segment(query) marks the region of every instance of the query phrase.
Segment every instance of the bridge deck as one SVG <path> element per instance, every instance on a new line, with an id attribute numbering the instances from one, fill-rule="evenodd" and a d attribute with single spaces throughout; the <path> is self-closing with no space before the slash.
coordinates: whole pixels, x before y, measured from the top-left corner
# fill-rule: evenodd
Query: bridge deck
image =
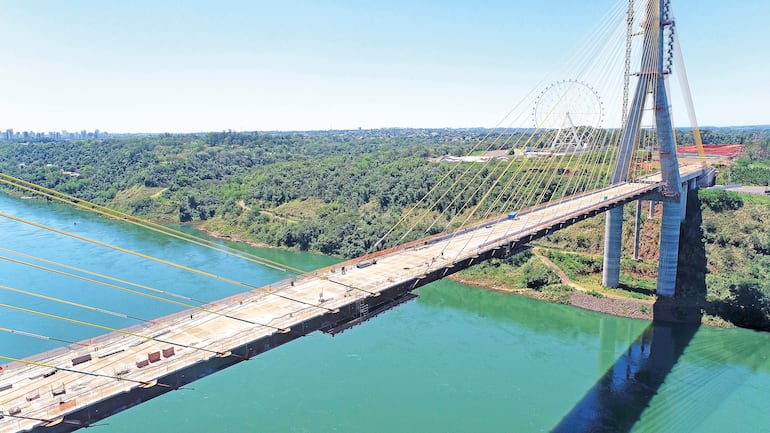
<path id="1" fill-rule="evenodd" d="M 305 334 L 332 325 L 337 325 L 366 314 L 368 306 L 373 299 L 391 299 L 429 281 L 428 275 L 437 275 L 436 279 L 472 264 L 480 255 L 529 241 L 534 235 L 634 199 L 659 188 L 658 178 L 651 177 L 641 182 L 626 183 L 524 212 L 514 219 L 500 218 L 452 236 L 435 237 L 376 257 L 376 264 L 361 268 L 352 265 L 358 261 L 323 269 L 301 277 L 295 282 L 248 292 L 215 302 L 207 307 L 217 313 L 189 310 L 159 319 L 153 324 L 129 328 L 131 334 L 113 333 L 98 338 L 87 347 L 59 349 L 29 358 L 39 365 L 16 363 L 8 364 L 0 376 L 0 409 L 6 416 L 0 420 L 0 432 L 27 430 L 54 431 L 69 431 L 96 421 L 131 406 Z M 681 167 L 683 181 L 701 175 L 704 168 L 695 165 Z M 42 427 L 42 419 L 62 422 L 54 427 Z M 276 295 L 280 295 L 303 301 L 299 303 Z M 287 334 L 275 329 L 292 329 Z M 375 259 L 365 258 L 370 264 Z"/>

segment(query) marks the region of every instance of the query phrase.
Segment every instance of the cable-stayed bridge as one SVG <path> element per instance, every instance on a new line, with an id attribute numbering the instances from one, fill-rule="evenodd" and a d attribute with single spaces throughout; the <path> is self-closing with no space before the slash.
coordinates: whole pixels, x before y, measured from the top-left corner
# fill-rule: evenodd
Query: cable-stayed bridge
<path id="1" fill-rule="evenodd" d="M 632 201 L 661 194 L 663 185 L 658 175 L 630 182 L 528 209 L 519 213 L 482 222 L 453 235 L 438 235 L 323 269 L 264 288 L 223 299 L 201 308 L 187 310 L 133 328 L 117 330 L 80 346 L 75 345 L 14 362 L 5 367 L 1 397 L 7 415 L 3 431 L 40 427 L 42 431 L 66 431 L 89 425 L 122 409 L 183 386 L 192 381 L 314 331 L 337 332 L 409 299 L 416 288 L 493 257 L 507 258 L 528 242 L 584 219 Z M 681 177 L 687 188 L 713 176 L 712 168 L 699 164 L 681 166 Z"/>
<path id="2" fill-rule="evenodd" d="M 255 287 L 233 280 L 226 281 L 244 287 L 244 293 L 207 304 L 190 307 L 180 312 L 127 329 L 117 329 L 11 305 L 2 307 L 48 319 L 65 320 L 108 331 L 104 336 L 24 359 L 0 355 L 6 361 L 0 381 L 0 431 L 70 431 L 91 425 L 103 418 L 314 331 L 339 332 L 412 298 L 416 288 L 488 259 L 509 257 L 533 240 L 597 214 L 608 212 L 605 244 L 604 283 L 612 287 L 618 284 L 623 205 L 641 198 L 663 202 L 658 296 L 673 296 L 680 223 L 688 190 L 713 182 L 715 172 L 703 162 L 678 162 L 668 101 L 667 78 L 676 59 L 674 47 L 678 46 L 669 1 L 650 0 L 637 8 L 633 1 L 619 3 L 623 27 L 622 50 L 614 50 L 625 69 L 618 80 L 604 77 L 608 89 L 586 86 L 583 72 L 579 79 L 560 81 L 535 95 L 534 128 L 482 141 L 472 151 L 509 149 L 512 157 L 484 164 L 457 164 L 422 198 L 423 206 L 407 210 L 400 222 L 413 232 L 422 218 L 413 215 L 429 215 L 443 198 L 451 195 L 454 212 L 443 233 L 407 242 L 397 237 L 392 247 L 377 251 L 382 242 L 373 245 L 371 254 L 264 287 Z M 170 231 L 123 214 L 3 175 L 2 183 L 171 235 Z M 622 88 L 620 127 L 602 127 L 607 95 Z M 68 234 L 2 213 L 5 218 Z M 654 153 L 660 158 L 654 164 L 639 157 Z M 607 70 L 602 60 L 583 68 Z M 631 58 L 639 65 L 637 70 L 630 70 Z M 78 306 L 111 313 L 102 307 Z M 280 264 L 254 260 L 280 269 Z M 25 331 L 4 329 L 22 335 Z M 186 266 L 165 262 L 185 270 Z"/>

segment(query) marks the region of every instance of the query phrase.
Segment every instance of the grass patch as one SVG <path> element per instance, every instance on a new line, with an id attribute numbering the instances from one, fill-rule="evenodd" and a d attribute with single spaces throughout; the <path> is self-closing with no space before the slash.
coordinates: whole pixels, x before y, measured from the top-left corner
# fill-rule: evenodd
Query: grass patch
<path id="1" fill-rule="evenodd" d="M 630 293 L 639 294 L 649 296 L 655 294 L 657 285 L 657 279 L 647 279 L 621 274 L 618 290 L 624 291 Z"/>
<path id="2" fill-rule="evenodd" d="M 620 284 L 617 289 L 607 289 L 602 286 L 601 279 L 603 262 L 600 256 L 567 252 L 549 249 L 543 249 L 544 255 L 564 271 L 571 280 L 588 290 L 599 293 L 607 292 L 620 296 L 638 299 L 649 299 L 654 295 L 657 282 L 657 262 L 650 260 L 635 261 L 629 258 L 622 258 L 621 263 L 621 271 Z"/>
<path id="3" fill-rule="evenodd" d="M 294 200 L 283 204 L 273 209 L 272 212 L 276 215 L 283 218 L 293 220 L 308 220 L 315 219 L 318 214 L 318 210 L 326 204 L 319 198 L 312 197 L 305 200 Z"/>
<path id="4" fill-rule="evenodd" d="M 567 305 L 571 304 L 570 303 L 570 294 L 574 289 L 568 285 L 562 284 L 554 284 L 543 287 L 540 291 L 542 295 L 542 299 L 549 302 Z"/>
<path id="5" fill-rule="evenodd" d="M 119 191 L 115 194 L 114 201 L 118 204 L 125 204 L 140 199 L 145 198 L 156 199 L 168 188 L 156 187 L 147 187 L 143 185 L 135 185 L 129 188 Z"/>
<path id="6" fill-rule="evenodd" d="M 177 216 L 178 207 L 163 194 L 169 189 L 162 187 L 147 187 L 143 185 L 134 185 L 132 187 L 116 192 L 112 202 L 111 206 L 133 215 L 142 215 L 147 218 L 166 221 L 171 220 L 175 220 Z"/>
<path id="7" fill-rule="evenodd" d="M 550 249 L 545 249 L 543 254 L 547 257 L 567 275 L 571 279 L 577 279 L 583 276 L 591 275 L 601 273 L 602 269 L 602 259 L 598 257 L 576 253 L 568 253 Z"/>
<path id="8" fill-rule="evenodd" d="M 529 251 L 525 251 L 506 260 L 493 259 L 479 264 L 460 272 L 460 277 L 477 282 L 483 285 L 491 285 L 508 289 L 519 289 L 526 288 L 541 292 L 554 285 L 559 285 L 560 281 L 557 275 L 537 257 Z"/>
<path id="9" fill-rule="evenodd" d="M 655 281 L 657 278 L 658 265 L 657 260 L 634 260 L 629 257 L 621 257 L 621 274 L 631 275 L 642 281 Z M 601 261 L 599 265 L 601 267 Z"/>
<path id="10" fill-rule="evenodd" d="M 756 204 L 770 206 L 770 195 L 746 194 L 740 194 L 740 197 L 743 199 L 744 203 Z"/>
<path id="11" fill-rule="evenodd" d="M 539 259 L 535 260 L 534 259 L 529 261 L 520 268 L 522 273 L 522 282 L 525 287 L 536 290 L 540 290 L 549 285 L 555 284 L 560 282 L 559 276 Z"/>
<path id="12" fill-rule="evenodd" d="M 495 259 L 467 268 L 459 273 L 461 278 L 470 280 L 482 285 L 496 286 L 511 289 L 525 287 L 522 283 L 522 274 L 518 267 L 513 266 L 509 263 Z"/>
<path id="13" fill-rule="evenodd" d="M 606 291 L 612 294 L 620 296 L 629 298 L 638 299 L 649 300 L 653 298 L 655 292 L 646 293 L 629 290 L 626 288 L 617 288 L 615 289 L 606 289 Z"/>
<path id="14" fill-rule="evenodd" d="M 215 217 L 202 222 L 201 221 L 200 227 L 208 231 L 222 235 L 233 235 L 239 233 L 238 229 L 225 221 L 221 218 Z"/>

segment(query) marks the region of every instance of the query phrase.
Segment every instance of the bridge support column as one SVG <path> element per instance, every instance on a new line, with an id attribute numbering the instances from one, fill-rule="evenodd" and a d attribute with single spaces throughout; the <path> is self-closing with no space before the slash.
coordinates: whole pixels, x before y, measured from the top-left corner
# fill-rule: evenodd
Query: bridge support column
<path id="1" fill-rule="evenodd" d="M 623 207 L 621 206 L 608 210 L 606 215 L 604 251 L 603 270 L 603 286 L 613 288 L 619 286 L 620 265 L 622 238 Z"/>
<path id="2" fill-rule="evenodd" d="M 636 201 L 635 224 L 635 232 L 634 243 L 633 258 L 635 261 L 639 261 L 639 251 L 640 235 L 641 223 L 642 203 L 641 199 Z"/>
<path id="3" fill-rule="evenodd" d="M 680 218 L 680 223 L 684 222 L 686 218 L 686 207 L 688 191 L 687 183 L 686 182 L 683 188 L 682 188 L 680 204 L 680 209 L 681 213 Z"/>
<path id="4" fill-rule="evenodd" d="M 663 208 L 663 212 L 661 224 L 660 243 L 660 250 L 657 286 L 656 293 L 660 296 L 673 297 L 675 293 L 680 230 L 681 226 L 681 217 L 683 213 L 682 207 L 683 207 L 682 201 L 673 201 L 665 200 L 662 202 Z"/>

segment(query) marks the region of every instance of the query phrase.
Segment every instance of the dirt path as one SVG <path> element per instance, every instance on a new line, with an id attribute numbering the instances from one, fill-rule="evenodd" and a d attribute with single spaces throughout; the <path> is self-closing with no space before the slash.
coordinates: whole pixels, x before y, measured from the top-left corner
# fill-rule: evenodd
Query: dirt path
<path id="1" fill-rule="evenodd" d="M 578 290 L 585 291 L 584 288 L 572 282 L 565 272 L 554 263 L 548 258 L 542 254 L 538 247 L 532 248 L 533 254 L 537 256 L 540 260 L 550 268 L 558 275 L 562 282 L 562 283 L 570 286 Z"/>
<path id="2" fill-rule="evenodd" d="M 570 304 L 577 307 L 593 311 L 625 317 L 648 320 L 652 320 L 653 306 L 654 301 L 650 300 L 633 299 L 609 293 L 598 296 L 594 293 L 588 291 L 583 287 L 571 281 L 564 271 L 560 268 L 547 257 L 536 247 L 531 250 L 538 258 L 558 275 L 563 283 L 575 289 L 570 295 Z"/>

